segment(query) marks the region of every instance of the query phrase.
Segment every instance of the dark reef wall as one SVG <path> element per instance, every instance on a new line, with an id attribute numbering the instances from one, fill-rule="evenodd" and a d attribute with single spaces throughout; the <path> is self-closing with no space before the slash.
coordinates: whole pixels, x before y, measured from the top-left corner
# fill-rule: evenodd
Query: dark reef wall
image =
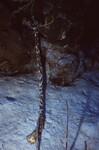
<path id="1" fill-rule="evenodd" d="M 53 1 L 54 0 L 35 0 L 35 3 L 30 3 L 30 0 L 1 0 L 0 3 L 0 73 L 7 74 L 11 75 L 17 73 L 31 73 L 32 71 L 35 76 L 36 70 L 36 57 L 34 45 L 34 38 L 32 33 L 29 29 L 22 25 L 22 21 L 24 17 L 31 21 L 33 16 L 37 20 L 42 24 L 50 24 L 47 26 L 42 28 L 41 32 L 41 40 L 42 58 L 46 63 L 46 68 L 47 76 L 47 80 L 57 85 L 66 85 L 71 82 L 78 77 L 87 70 L 95 69 L 99 69 L 99 36 L 98 38 L 99 33 L 98 26 L 99 28 L 98 15 L 98 6 L 96 0 L 60 0 L 62 1 L 57 0 Z M 42 35 L 46 34 L 46 37 L 42 36 Z"/>

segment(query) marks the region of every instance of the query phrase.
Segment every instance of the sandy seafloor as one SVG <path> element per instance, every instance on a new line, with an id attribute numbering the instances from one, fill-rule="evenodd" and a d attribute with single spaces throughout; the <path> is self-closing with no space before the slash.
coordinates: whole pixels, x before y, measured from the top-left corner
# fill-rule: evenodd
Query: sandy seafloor
<path id="1" fill-rule="evenodd" d="M 87 72 L 83 74 L 80 78 L 75 80 L 70 86 L 64 87 L 55 87 L 51 84 L 47 84 L 46 95 L 46 118 L 45 127 L 42 134 L 41 149 L 39 150 L 65 150 L 66 140 L 66 123 L 67 119 L 66 118 L 67 111 L 66 110 L 66 100 L 68 101 L 69 109 L 69 115 L 68 150 L 85 150 L 85 140 L 87 145 L 86 150 L 99 150 L 99 71 L 90 71 L 92 72 Z M 38 88 L 38 84 L 32 77 L 32 75 L 21 75 L 23 76 L 11 77 L 0 77 L 0 150 L 36 150 L 36 144 L 31 144 L 27 142 L 26 136 L 32 132 L 35 128 L 38 115 L 39 101 Z"/>

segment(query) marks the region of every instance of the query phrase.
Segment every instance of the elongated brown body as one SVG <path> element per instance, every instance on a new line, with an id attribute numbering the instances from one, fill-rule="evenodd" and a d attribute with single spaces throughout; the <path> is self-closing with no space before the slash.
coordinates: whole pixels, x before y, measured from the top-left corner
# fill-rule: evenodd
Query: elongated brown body
<path id="1" fill-rule="evenodd" d="M 32 144 L 36 143 L 36 141 L 39 141 L 40 136 L 41 138 L 42 131 L 44 127 L 45 119 L 45 102 L 44 98 L 43 85 L 43 69 L 41 61 L 41 57 L 40 46 L 39 31 L 38 28 L 40 28 L 36 25 L 32 24 L 28 21 L 28 23 L 25 19 L 23 22 L 23 24 L 24 24 L 28 26 L 29 28 L 33 30 L 35 42 L 35 48 L 37 56 L 37 63 L 38 71 L 39 77 L 38 75 L 39 89 L 39 96 L 40 100 L 39 111 L 39 116 L 37 122 L 37 126 L 35 130 L 29 135 L 27 137 L 28 142 L 30 142 Z"/>

